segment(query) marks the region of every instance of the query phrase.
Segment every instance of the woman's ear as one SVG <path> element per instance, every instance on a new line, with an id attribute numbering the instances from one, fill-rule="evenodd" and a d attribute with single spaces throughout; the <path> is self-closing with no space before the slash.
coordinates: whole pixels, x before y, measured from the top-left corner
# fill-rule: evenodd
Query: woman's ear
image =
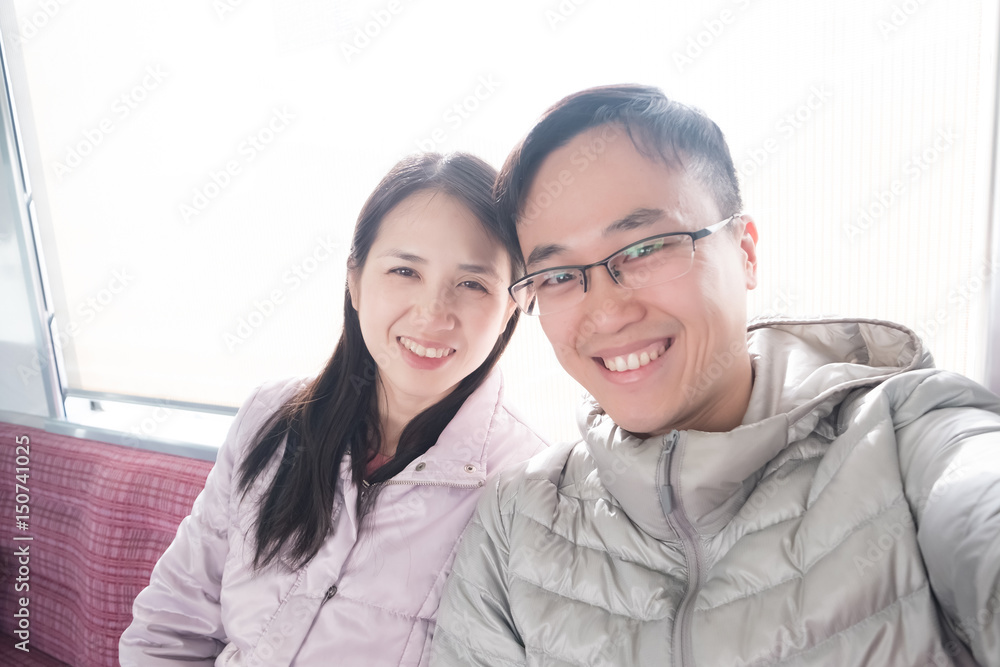
<path id="1" fill-rule="evenodd" d="M 352 306 L 357 312 L 359 309 L 359 298 L 360 294 L 359 277 L 359 271 L 349 264 L 347 271 L 347 278 L 348 290 Z"/>
<path id="2" fill-rule="evenodd" d="M 505 329 L 514 313 L 517 309 L 517 306 L 513 299 L 508 295 L 508 303 L 504 319 L 504 329 Z"/>

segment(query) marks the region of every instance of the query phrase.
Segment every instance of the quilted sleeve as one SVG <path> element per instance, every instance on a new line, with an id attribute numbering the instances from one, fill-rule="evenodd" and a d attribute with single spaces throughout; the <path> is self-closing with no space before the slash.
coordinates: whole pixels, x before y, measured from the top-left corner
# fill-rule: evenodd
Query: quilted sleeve
<path id="1" fill-rule="evenodd" d="M 119 641 L 119 659 L 122 667 L 213 665 L 227 640 L 221 617 L 220 597 L 222 573 L 228 552 L 228 538 L 230 495 L 234 487 L 233 474 L 237 454 L 246 444 L 243 440 L 254 435 L 246 422 L 247 413 L 253 410 L 258 390 L 242 406 L 232 424 L 203 489 L 195 500 L 191 514 L 182 521 L 175 538 L 154 567 L 149 585 L 138 594 L 133 605 L 133 620 Z"/>
<path id="2" fill-rule="evenodd" d="M 438 613 L 436 629 L 434 633 L 430 663 L 431 667 L 509 666 L 526 664 L 525 651 L 513 621 L 508 601 L 507 567 L 509 556 L 509 544 L 503 505 L 500 500 L 501 475 L 492 481 L 492 488 L 481 495 L 476 514 L 463 534 L 453 570 L 448 581 Z"/>
<path id="3" fill-rule="evenodd" d="M 949 617 L 951 625 L 982 666 L 1000 666 L 1000 399 L 975 383 L 951 373 L 937 373 L 922 379 L 896 411 L 900 460 L 906 494 L 917 522 L 917 538 L 935 596 Z"/>

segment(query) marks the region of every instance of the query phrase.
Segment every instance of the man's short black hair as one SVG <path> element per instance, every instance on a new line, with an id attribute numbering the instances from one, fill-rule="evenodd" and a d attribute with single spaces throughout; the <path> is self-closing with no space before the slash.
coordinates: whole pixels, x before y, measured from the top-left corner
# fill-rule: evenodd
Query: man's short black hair
<path id="1" fill-rule="evenodd" d="M 741 212 L 742 204 L 737 176 L 727 143 L 720 128 L 700 110 L 669 100 L 659 88 L 632 84 L 624 84 L 586 89 L 566 97 L 551 107 L 508 157 L 499 173 L 494 192 L 499 208 L 501 224 L 515 228 L 518 217 L 524 212 L 525 200 L 535 174 L 546 157 L 585 130 L 608 124 L 617 124 L 623 127 L 638 151 L 647 158 L 660 161 L 667 166 L 684 169 L 711 193 L 723 217 Z"/>

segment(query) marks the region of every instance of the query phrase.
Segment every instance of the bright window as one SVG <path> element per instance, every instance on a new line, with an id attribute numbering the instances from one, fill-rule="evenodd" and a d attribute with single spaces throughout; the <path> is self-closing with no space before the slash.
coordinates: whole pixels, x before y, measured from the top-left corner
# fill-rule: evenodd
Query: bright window
<path id="1" fill-rule="evenodd" d="M 726 132 L 740 173 L 747 209 L 759 221 L 761 284 L 751 297 L 751 312 L 875 317 L 901 321 L 924 335 L 940 366 L 984 379 L 988 286 L 993 270 L 987 245 L 997 77 L 998 2 L 938 3 L 911 0 L 816 3 L 744 0 L 703 3 L 514 0 L 489 4 L 444 0 L 353 2 L 204 0 L 200 2 L 18 0 L 0 14 L 0 21 L 70 390 L 228 406 L 238 405 L 252 386 L 268 379 L 319 371 L 339 332 L 349 237 L 361 204 L 387 169 L 404 154 L 421 149 L 473 151 L 497 165 L 544 109 L 564 95 L 595 84 L 632 81 L 658 85 L 670 96 L 703 108 Z M 579 390 L 560 369 L 536 322 L 525 319 L 503 363 L 510 397 L 541 430 L 557 440 L 576 437 L 573 409 Z"/>

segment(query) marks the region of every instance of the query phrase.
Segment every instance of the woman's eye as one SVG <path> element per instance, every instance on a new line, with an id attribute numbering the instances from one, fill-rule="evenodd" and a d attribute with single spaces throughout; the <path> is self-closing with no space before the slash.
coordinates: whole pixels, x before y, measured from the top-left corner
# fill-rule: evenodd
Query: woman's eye
<path id="1" fill-rule="evenodd" d="M 417 274 L 410 268 L 406 267 L 398 267 L 396 268 L 390 269 L 389 273 L 396 274 L 405 277 L 413 277 Z"/>
<path id="2" fill-rule="evenodd" d="M 484 293 L 488 293 L 488 289 L 479 282 L 468 280 L 470 281 L 465 281 L 459 284 L 462 286 L 473 290 L 480 291 Z"/>

